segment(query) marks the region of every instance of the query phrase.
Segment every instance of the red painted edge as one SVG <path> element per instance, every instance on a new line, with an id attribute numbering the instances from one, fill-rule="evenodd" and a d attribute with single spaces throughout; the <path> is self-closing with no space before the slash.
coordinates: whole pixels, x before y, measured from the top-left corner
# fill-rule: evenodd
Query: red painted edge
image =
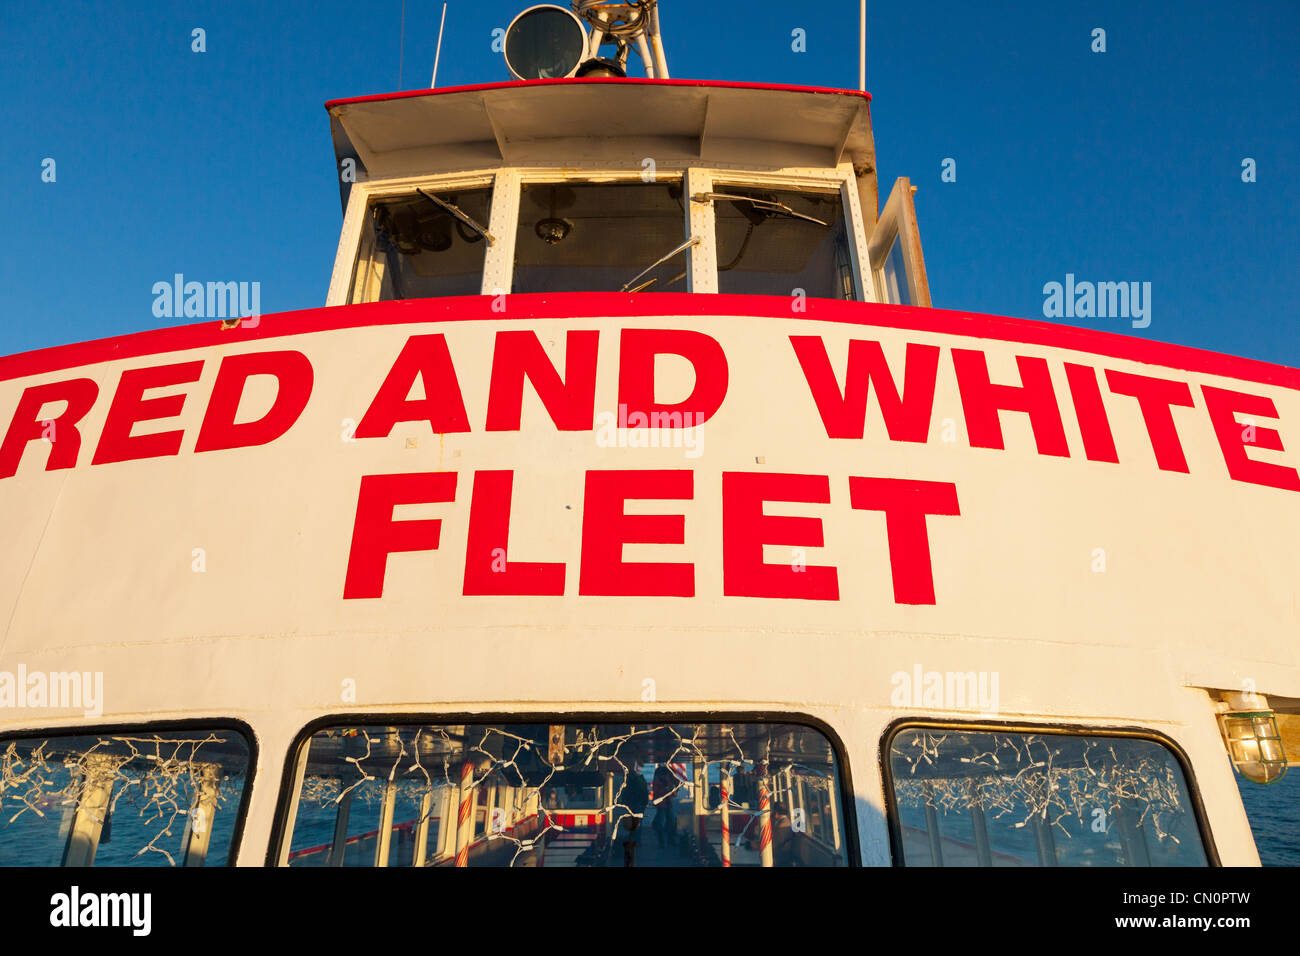
<path id="1" fill-rule="evenodd" d="M 643 316 L 735 316 L 738 321 L 767 318 L 838 322 L 864 326 L 926 332 L 1058 348 L 1149 364 L 1180 371 L 1207 374 L 1300 390 L 1300 369 L 1153 340 L 1038 321 L 956 311 L 820 299 L 806 299 L 806 312 L 793 313 L 787 297 L 678 293 L 638 294 L 598 293 L 520 294 L 507 295 L 505 311 L 493 311 L 493 296 L 478 296 L 406 300 L 303 310 L 262 316 L 257 327 L 222 330 L 218 321 L 148 331 L 0 357 L 0 381 L 118 360 L 218 345 L 236 345 L 314 332 L 446 321 L 619 318 Z"/>
<path id="2" fill-rule="evenodd" d="M 408 98 L 515 88 L 594 84 L 654 86 L 711 87 L 853 96 L 862 98 L 870 103 L 871 94 L 863 91 L 805 86 L 691 79 L 674 79 L 586 77 L 582 78 L 561 78 L 513 81 L 431 89 L 411 90 L 332 100 L 325 103 L 325 108 L 330 111 L 340 106 Z"/>

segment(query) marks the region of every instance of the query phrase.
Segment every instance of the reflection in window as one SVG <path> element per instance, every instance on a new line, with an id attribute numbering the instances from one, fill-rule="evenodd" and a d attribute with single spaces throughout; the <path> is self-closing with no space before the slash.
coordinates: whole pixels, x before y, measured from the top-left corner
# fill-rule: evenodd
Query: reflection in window
<path id="1" fill-rule="evenodd" d="M 513 292 L 615 291 L 674 292 L 685 292 L 689 253 L 684 250 L 643 275 L 638 275 L 682 244 L 686 237 L 681 182 L 661 180 L 650 183 L 532 183 L 522 185 L 515 253 Z"/>
<path id="2" fill-rule="evenodd" d="M 832 744 L 817 730 L 795 724 L 521 724 L 353 726 L 322 730 L 310 737 L 294 816 L 288 821 L 290 866 L 844 866 L 848 861 L 839 770 Z"/>
<path id="3" fill-rule="evenodd" d="M 242 734 L 228 729 L 122 732 L 77 736 L 41 736 L 0 741 L 0 866 L 218 866 L 231 864 L 232 842 L 248 780 L 249 746 Z"/>
<path id="4" fill-rule="evenodd" d="M 489 220 L 492 191 L 490 187 L 472 189 L 425 191 L 399 197 L 372 201 L 363 229 L 351 298 L 352 303 L 480 294 L 487 242 L 483 235 L 423 193 L 431 194 L 461 210 L 471 220 L 486 229 Z"/>
<path id="5" fill-rule="evenodd" d="M 800 288 L 807 297 L 857 299 L 844 212 L 839 190 L 786 190 L 744 187 L 717 184 L 714 193 L 743 198 L 714 199 L 719 292 L 728 293 L 791 296 Z"/>
<path id="6" fill-rule="evenodd" d="M 1171 752 L 1159 743 L 1144 739 L 907 728 L 896 733 L 888 747 L 898 836 L 905 865 L 912 866 L 1202 866 L 1208 864 L 1181 767 Z"/>
<path id="7" fill-rule="evenodd" d="M 892 304 L 911 305 L 912 301 L 908 281 L 906 266 L 902 250 L 901 237 L 896 235 L 891 243 L 889 251 L 882 265 L 881 276 L 883 287 L 883 301 Z"/>

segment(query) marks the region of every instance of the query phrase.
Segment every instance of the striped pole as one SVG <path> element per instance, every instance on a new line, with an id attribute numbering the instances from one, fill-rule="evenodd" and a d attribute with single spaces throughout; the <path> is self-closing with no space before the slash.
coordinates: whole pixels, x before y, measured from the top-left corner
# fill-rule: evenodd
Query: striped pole
<path id="1" fill-rule="evenodd" d="M 758 767 L 759 823 L 761 866 L 766 867 L 773 867 L 771 811 L 770 806 L 770 796 L 768 780 L 768 765 L 765 759 Z"/>
<path id="2" fill-rule="evenodd" d="M 428 841 L 432 808 L 433 793 L 432 788 L 423 794 L 419 809 L 419 819 L 415 831 L 414 845 L 412 867 L 425 867 L 428 855 Z"/>
<path id="3" fill-rule="evenodd" d="M 463 760 L 459 792 L 460 797 L 458 821 L 456 836 L 456 867 L 467 867 L 469 851 L 473 830 L 471 811 L 473 800 L 473 788 L 472 779 L 473 763 L 468 755 Z"/>
<path id="4" fill-rule="evenodd" d="M 720 791 L 721 853 L 722 867 L 731 867 L 731 853 L 729 807 L 730 789 L 730 770 L 724 763 L 720 769 Z"/>

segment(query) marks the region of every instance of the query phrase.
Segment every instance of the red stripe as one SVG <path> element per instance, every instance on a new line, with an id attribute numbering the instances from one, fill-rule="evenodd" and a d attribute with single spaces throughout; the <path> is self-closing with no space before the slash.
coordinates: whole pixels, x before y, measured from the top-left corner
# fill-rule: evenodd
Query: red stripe
<path id="1" fill-rule="evenodd" d="M 465 784 L 471 780 L 472 772 L 472 767 L 469 760 L 465 760 L 462 764 L 461 783 L 462 796 L 459 807 L 457 840 L 459 840 L 460 827 L 464 825 L 469 818 L 473 797 L 472 789 L 465 791 Z M 469 840 L 457 851 L 455 867 L 468 867 Z"/>
<path id="2" fill-rule="evenodd" d="M 221 330 L 219 321 L 155 330 L 0 357 L 0 381 L 118 360 L 219 345 L 237 345 L 315 332 L 448 321 L 566 319 L 585 322 L 589 317 L 692 316 L 730 316 L 746 322 L 753 318 L 824 321 L 1052 347 L 1149 364 L 1180 371 L 1213 375 L 1300 390 L 1300 369 L 1131 336 L 1036 321 L 946 310 L 816 299 L 806 300 L 807 312 L 791 313 L 787 297 L 675 293 L 642 294 L 600 293 L 538 294 L 507 295 L 505 312 L 493 312 L 491 295 L 398 301 L 305 310 L 262 316 L 257 327 Z"/>
<path id="3" fill-rule="evenodd" d="M 762 775 L 758 783 L 760 826 L 760 850 L 765 850 L 770 846 L 771 840 L 770 793 L 766 777 L 768 763 L 763 760 L 759 771 Z"/>
<path id="4" fill-rule="evenodd" d="M 459 807 L 459 823 L 464 824 L 469 816 L 473 798 L 472 789 L 469 791 L 465 791 L 465 785 L 469 780 L 471 776 L 471 766 L 467 761 L 463 766 L 461 778 L 461 782 L 462 796 Z"/>
<path id="5" fill-rule="evenodd" d="M 730 829 L 728 817 L 721 817 L 721 842 L 726 845 L 729 845 L 730 839 Z M 720 804 L 724 806 L 727 804 L 730 795 L 727 788 L 726 781 L 726 777 L 724 776 L 721 783 L 720 790 Z M 723 867 L 731 867 L 730 857 L 729 853 L 722 860 Z"/>
<path id="6" fill-rule="evenodd" d="M 605 819 L 603 810 L 595 809 L 588 811 L 577 810 L 565 812 L 552 812 L 548 814 L 549 819 L 557 825 L 564 828 L 574 828 L 578 826 L 576 821 L 578 816 L 586 816 L 587 822 L 583 826 L 591 827 L 603 824 Z"/>
<path id="7" fill-rule="evenodd" d="M 611 78 L 605 77 L 577 77 L 524 80 L 431 89 L 410 90 L 332 100 L 325 103 L 325 108 L 331 111 L 342 106 L 401 99 L 502 89 L 593 84 L 613 84 L 623 86 L 651 86 L 713 88 L 725 88 L 854 96 L 870 101 L 871 95 L 863 91 L 805 86 L 691 79 Z"/>

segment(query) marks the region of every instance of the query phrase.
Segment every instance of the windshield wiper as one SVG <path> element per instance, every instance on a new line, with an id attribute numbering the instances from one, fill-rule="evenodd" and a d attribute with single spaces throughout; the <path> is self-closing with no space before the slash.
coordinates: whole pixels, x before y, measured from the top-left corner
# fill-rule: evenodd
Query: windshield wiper
<path id="1" fill-rule="evenodd" d="M 483 237 L 490 245 L 495 243 L 495 238 L 489 231 L 455 205 L 417 187 L 417 192 L 448 212 L 460 221 Z"/>
<path id="2" fill-rule="evenodd" d="M 659 281 L 659 278 L 656 276 L 626 291 L 633 293 L 637 293 L 645 290 Z M 686 276 L 686 272 L 682 271 L 664 284 L 669 287 Z"/>
<path id="3" fill-rule="evenodd" d="M 638 274 L 621 287 L 620 292 L 625 292 L 647 274 L 660 265 L 689 248 L 702 242 L 699 237 L 692 236 Z M 641 291 L 657 280 L 657 278 L 638 287 L 635 291 Z"/>
<path id="4" fill-rule="evenodd" d="M 811 216 L 797 212 L 786 204 L 771 200 L 766 200 L 744 195 L 710 192 L 696 194 L 692 196 L 692 201 L 702 203 L 714 200 L 728 200 L 740 202 L 746 202 L 756 207 L 798 219 L 814 223 L 826 227 L 830 227 L 828 223 Z"/>

